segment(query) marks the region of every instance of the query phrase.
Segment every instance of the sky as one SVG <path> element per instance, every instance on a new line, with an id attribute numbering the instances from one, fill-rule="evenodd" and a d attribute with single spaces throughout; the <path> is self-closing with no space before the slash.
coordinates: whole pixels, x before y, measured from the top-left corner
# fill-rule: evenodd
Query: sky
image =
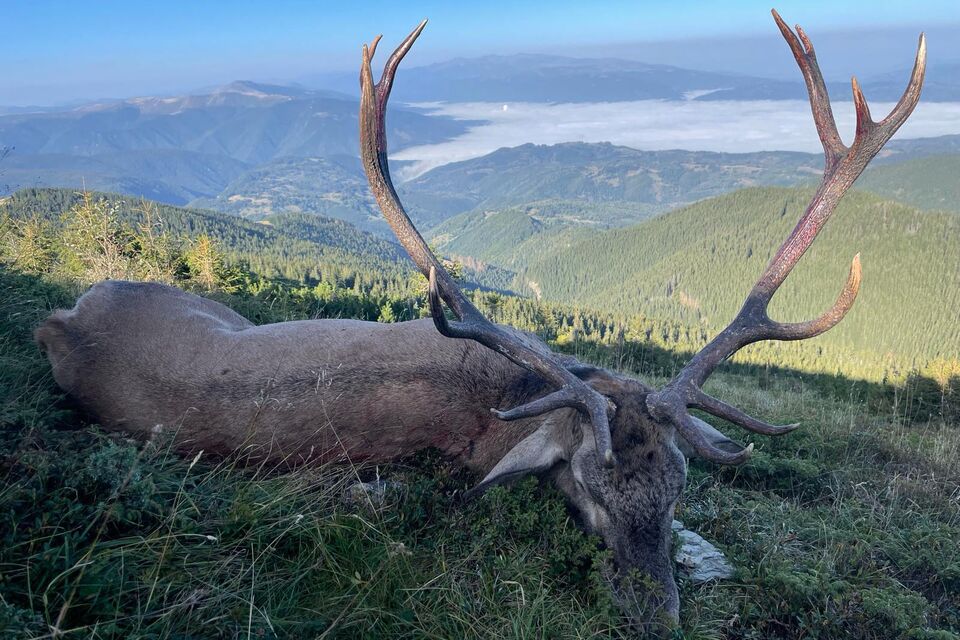
<path id="1" fill-rule="evenodd" d="M 0 105 L 49 105 L 81 100 L 181 93 L 244 79 L 271 82 L 305 81 L 315 74 L 356 69 L 359 45 L 382 31 L 389 43 L 398 40 L 425 16 L 431 23 L 409 64 L 425 64 L 455 57 L 526 52 L 621 57 L 714 70 L 734 70 L 773 77 L 795 72 L 788 57 L 770 62 L 755 55 L 757 42 L 779 38 L 769 14 L 771 0 L 708 1 L 701 0 L 589 2 L 585 0 L 449 2 L 341 2 L 274 0 L 269 2 L 173 0 L 163 2 L 19 0 L 3 2 L 0 17 L 5 27 L 0 43 Z M 926 0 L 914 3 L 901 0 L 780 0 L 777 8 L 789 23 L 801 23 L 815 38 L 819 48 L 847 48 L 857 55 L 862 74 L 882 70 L 889 60 L 903 60 L 902 47 L 910 60 L 918 31 L 926 29 L 931 39 L 931 59 L 938 50 L 941 60 L 960 61 L 960 4 L 955 0 Z M 942 34 L 938 45 L 932 34 Z M 827 76 L 839 74 L 824 68 Z"/>

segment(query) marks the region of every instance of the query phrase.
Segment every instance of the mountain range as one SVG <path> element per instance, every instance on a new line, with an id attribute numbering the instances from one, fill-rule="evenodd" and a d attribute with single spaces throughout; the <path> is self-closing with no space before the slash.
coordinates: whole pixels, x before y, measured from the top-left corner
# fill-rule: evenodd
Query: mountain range
<path id="1" fill-rule="evenodd" d="M 24 186 L 81 186 L 155 198 L 175 205 L 201 197 L 215 196 L 246 169 L 283 157 L 329 156 L 339 154 L 356 155 L 358 146 L 357 99 L 333 92 L 239 82 L 202 95 L 161 98 L 137 98 L 91 104 L 61 111 L 0 116 L 0 146 L 13 150 L 0 167 L 0 181 L 13 188 Z M 396 150 L 409 145 L 444 141 L 465 131 L 470 123 L 399 108 L 392 110 L 387 131 Z"/>
<path id="2" fill-rule="evenodd" d="M 0 115 L 0 149 L 11 150 L 0 162 L 0 191 L 9 192 L 22 187 L 72 187 L 127 194 L 176 205 L 190 204 L 259 219 L 284 211 L 326 215 L 346 220 L 362 229 L 390 235 L 367 194 L 358 159 L 356 76 L 328 76 L 326 90 L 243 81 L 189 95 L 131 98 Z M 574 203 L 578 217 L 605 226 L 630 224 L 664 210 L 745 186 L 798 184 L 817 173 L 820 155 L 774 151 L 748 154 L 712 154 L 694 151 L 638 151 L 622 147 L 570 143 L 546 147 L 526 145 L 434 169 L 398 187 L 419 224 L 429 228 L 470 210 L 514 207 L 547 200 Z M 583 59 L 533 54 L 462 59 L 404 70 L 394 100 L 627 100 L 804 99 L 804 84 L 607 58 Z M 388 121 L 391 150 L 443 142 L 466 132 L 477 123 L 424 113 L 420 108 L 393 108 Z M 960 135 L 892 144 L 878 162 L 960 153 Z M 949 63 L 930 67 L 923 100 L 948 99 L 960 75 Z M 877 179 L 876 191 L 923 206 L 949 207 L 953 194 L 925 196 L 906 187 L 886 190 L 887 179 Z M 866 79 L 866 92 L 875 100 L 895 99 L 892 87 L 902 88 L 898 72 Z M 587 211 L 583 203 L 607 207 Z"/>
<path id="3" fill-rule="evenodd" d="M 472 215 L 481 216 L 517 207 L 536 207 L 539 217 L 550 216 L 553 226 L 617 227 L 632 224 L 672 208 L 745 187 L 760 186 L 787 186 L 816 181 L 822 170 L 822 155 L 780 151 L 737 154 L 684 151 L 644 151 L 603 143 L 565 143 L 554 145 L 526 145 L 500 149 L 486 156 L 441 166 L 397 187 L 403 202 L 420 228 L 435 235 L 447 233 L 446 221 Z M 280 212 L 304 212 L 341 218 L 364 230 L 393 237 L 368 190 L 359 160 L 351 155 L 322 158 L 283 158 L 242 172 L 218 196 L 195 199 L 190 206 L 220 210 L 256 220 Z M 951 152 L 960 141 L 959 136 L 893 142 L 857 185 L 922 208 L 960 210 L 956 182 L 948 175 L 960 156 Z"/>
<path id="4" fill-rule="evenodd" d="M 779 80 L 745 75 L 694 70 L 673 66 L 613 58 L 577 58 L 548 55 L 519 54 L 463 58 L 403 70 L 403 81 L 394 88 L 394 99 L 407 102 L 600 102 L 660 99 L 675 100 L 807 100 L 806 89 L 799 70 L 794 80 Z M 924 89 L 924 101 L 960 101 L 960 63 L 933 63 L 928 66 Z M 902 93 L 910 74 L 908 67 L 870 77 L 860 78 L 865 95 L 872 101 L 896 102 Z M 315 75 L 307 79 L 309 83 L 357 95 L 356 73 Z M 850 100 L 850 82 L 829 82 L 828 90 L 835 100 Z"/>

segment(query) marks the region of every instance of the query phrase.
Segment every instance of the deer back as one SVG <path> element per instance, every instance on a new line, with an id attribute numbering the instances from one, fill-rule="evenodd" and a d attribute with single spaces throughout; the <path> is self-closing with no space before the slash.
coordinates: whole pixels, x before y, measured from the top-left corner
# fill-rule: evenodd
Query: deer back
<path id="1" fill-rule="evenodd" d="M 447 339 L 437 332 L 430 319 L 388 324 L 349 320 L 307 320 L 257 326 L 217 302 L 159 284 L 107 281 L 93 286 L 72 309 L 55 312 L 35 333 L 36 340 L 51 360 L 56 381 L 107 427 L 146 437 L 158 429 L 171 433 L 178 448 L 226 454 L 247 447 L 253 456 L 287 460 L 292 463 L 338 459 L 389 461 L 432 446 L 484 473 L 516 443 L 545 421 L 541 418 L 525 420 L 509 429 L 497 428 L 489 407 L 513 406 L 547 392 L 545 383 L 538 377 L 472 341 Z M 570 411 L 553 419 L 575 419 Z"/>

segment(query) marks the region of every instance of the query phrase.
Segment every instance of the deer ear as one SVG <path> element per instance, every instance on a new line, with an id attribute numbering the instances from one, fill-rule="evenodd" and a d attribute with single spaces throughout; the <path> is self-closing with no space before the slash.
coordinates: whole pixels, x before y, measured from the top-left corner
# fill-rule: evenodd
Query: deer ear
<path id="1" fill-rule="evenodd" d="M 723 451 L 731 453 L 738 453 L 744 449 L 743 446 L 731 440 L 721 432 L 716 429 L 701 419 L 691 416 L 693 423 L 700 432 L 704 434 L 710 443 L 715 447 Z M 675 430 L 675 443 L 686 458 L 697 458 L 698 455 L 696 451 L 681 434 L 679 430 Z"/>
<path id="2" fill-rule="evenodd" d="M 465 497 L 469 499 L 481 494 L 492 486 L 507 483 L 528 475 L 533 475 L 545 472 L 557 463 L 569 459 L 567 448 L 556 423 L 549 421 L 513 447 L 497 464 L 479 484 L 468 492 Z"/>

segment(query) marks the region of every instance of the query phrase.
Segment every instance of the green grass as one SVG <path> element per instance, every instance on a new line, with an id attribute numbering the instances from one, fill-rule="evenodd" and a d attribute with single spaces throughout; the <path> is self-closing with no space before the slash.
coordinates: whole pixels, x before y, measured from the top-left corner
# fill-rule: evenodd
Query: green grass
<path id="1" fill-rule="evenodd" d="M 0 638 L 524 638 L 631 637 L 605 588 L 608 554 L 575 527 L 556 491 L 529 480 L 466 504 L 459 498 L 472 479 L 429 454 L 382 468 L 320 467 L 289 472 L 245 465 L 243 459 L 182 459 L 162 441 L 140 443 L 102 432 L 62 399 L 29 333 L 52 307 L 69 305 L 76 292 L 69 286 L 0 270 Z M 681 581 L 681 624 L 675 638 L 957 638 L 960 633 L 960 435 L 956 424 L 914 424 L 895 415 L 872 414 L 854 398 L 844 401 L 822 397 L 795 379 L 759 379 L 727 375 L 712 381 L 712 392 L 770 420 L 801 421 L 805 427 L 781 439 L 758 438 L 755 459 L 737 470 L 694 464 L 677 516 L 720 546 L 738 569 L 734 580 L 697 586 Z M 342 497 L 348 484 L 378 475 L 403 484 L 382 506 L 351 504 Z"/>

